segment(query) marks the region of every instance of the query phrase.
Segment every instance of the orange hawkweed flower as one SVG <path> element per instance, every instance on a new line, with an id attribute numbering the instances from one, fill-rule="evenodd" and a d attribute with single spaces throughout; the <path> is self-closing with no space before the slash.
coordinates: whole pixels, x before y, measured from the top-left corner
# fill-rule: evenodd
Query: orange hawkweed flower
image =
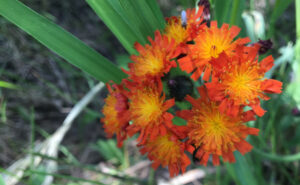
<path id="1" fill-rule="evenodd" d="M 219 104 L 210 100 L 207 94 L 206 90 L 203 86 L 198 89 L 201 97 L 197 99 L 187 96 L 186 100 L 192 104 L 192 110 L 184 110 L 177 112 L 177 115 L 188 121 L 187 126 L 189 130 L 187 143 L 196 147 L 196 157 L 200 159 L 200 164 L 206 165 L 211 154 L 212 156 L 214 165 L 219 165 L 219 156 L 222 156 L 224 161 L 234 162 L 233 152 L 237 150 L 244 154 L 250 151 L 253 147 L 244 139 L 249 135 L 257 135 L 259 131 L 258 129 L 248 127 L 242 123 L 255 119 L 253 111 L 242 113 L 242 107 L 239 113 L 236 117 L 231 117 L 226 114 L 219 111 Z"/>
<path id="2" fill-rule="evenodd" d="M 260 99 L 267 100 L 270 98 L 264 94 L 267 93 L 281 93 L 282 86 L 282 82 L 271 79 L 265 79 L 264 75 L 273 65 L 273 60 L 272 56 L 268 56 L 260 62 L 258 62 L 258 53 L 260 46 L 256 45 L 252 47 L 241 46 L 237 47 L 235 55 L 229 56 L 223 53 L 218 60 L 212 62 L 216 64 L 214 69 L 216 74 L 210 83 L 206 83 L 205 86 L 207 87 L 210 98 L 215 101 L 221 101 L 220 109 L 222 112 L 226 112 L 230 115 L 234 116 L 238 113 L 240 105 L 247 105 L 253 108 L 254 112 L 259 116 L 263 116 L 265 112 L 260 106 Z"/>
<path id="3" fill-rule="evenodd" d="M 126 135 L 125 128 L 129 125 L 129 121 L 128 117 L 126 113 L 128 109 L 128 100 L 127 98 L 122 91 L 123 91 L 122 87 L 123 86 L 114 84 L 112 87 L 108 84 L 107 83 L 107 87 L 109 91 L 109 94 L 105 100 L 105 104 L 103 107 L 102 111 L 104 116 L 105 117 L 100 120 L 104 123 L 104 127 L 106 134 L 107 132 L 108 137 L 112 137 L 115 133 L 117 136 L 118 146 L 121 147 L 123 141 L 126 137 Z"/>
<path id="4" fill-rule="evenodd" d="M 168 40 L 174 39 L 175 41 L 175 45 L 180 45 L 178 44 L 184 43 L 184 44 L 188 41 L 189 41 L 193 40 L 201 29 L 203 28 L 204 24 L 201 24 L 203 20 L 202 15 L 204 6 L 199 6 L 199 10 L 196 12 L 195 8 L 193 9 L 187 9 L 187 12 L 183 11 L 181 17 L 175 17 L 175 16 L 165 19 L 167 20 L 167 24 L 165 28 L 165 32 L 164 34 L 170 39 Z"/>
<path id="5" fill-rule="evenodd" d="M 165 36 L 162 37 L 159 31 L 156 31 L 154 41 L 149 36 L 150 45 L 146 44 L 144 47 L 138 43 L 135 43 L 135 47 L 139 54 L 138 56 L 134 55 L 131 56 L 131 59 L 134 63 L 129 64 L 130 71 L 124 71 L 129 75 L 131 79 L 136 80 L 143 80 L 149 78 L 156 77 L 160 77 L 164 76 L 164 74 L 169 72 L 172 67 L 176 67 L 176 62 L 171 60 L 180 54 L 175 45 L 174 40 L 170 40 Z"/>
<path id="6" fill-rule="evenodd" d="M 152 139 L 158 135 L 165 132 L 167 126 L 171 127 L 172 123 L 173 116 L 171 113 L 165 112 L 175 104 L 175 100 L 171 99 L 166 101 L 165 98 L 165 94 L 162 93 L 162 84 L 160 79 L 158 80 L 148 81 L 140 84 L 127 82 L 127 88 L 130 89 L 129 97 L 130 101 L 129 106 L 129 116 L 133 122 L 127 129 L 128 133 L 132 135 L 140 131 L 140 135 L 138 139 L 140 143 L 144 143 L 148 138 Z"/>
<path id="7" fill-rule="evenodd" d="M 199 32 L 196 38 L 194 39 L 195 43 L 194 45 L 189 45 L 188 55 L 178 60 L 181 69 L 189 73 L 193 73 L 191 77 L 192 79 L 197 80 L 201 75 L 204 72 L 203 80 L 208 81 L 211 74 L 212 68 L 210 61 L 214 58 L 218 58 L 221 53 L 224 52 L 229 55 L 233 53 L 237 45 L 246 43 L 250 42 L 250 38 L 240 38 L 234 41 L 233 41 L 240 31 L 240 28 L 233 26 L 230 29 L 228 24 L 225 24 L 220 28 L 217 27 L 217 21 L 212 21 L 210 27 L 206 27 L 203 31 Z"/>
<path id="8" fill-rule="evenodd" d="M 180 171 L 184 173 L 186 168 L 190 163 L 190 161 L 188 157 L 184 152 L 185 148 L 185 144 L 180 141 L 179 138 L 170 132 L 168 132 L 163 135 L 158 136 L 154 139 L 147 142 L 140 151 L 143 155 L 144 154 L 148 152 L 148 158 L 154 161 L 151 166 L 155 169 L 160 165 L 164 166 L 162 167 L 168 166 L 170 176 L 172 177 L 178 175 Z"/>

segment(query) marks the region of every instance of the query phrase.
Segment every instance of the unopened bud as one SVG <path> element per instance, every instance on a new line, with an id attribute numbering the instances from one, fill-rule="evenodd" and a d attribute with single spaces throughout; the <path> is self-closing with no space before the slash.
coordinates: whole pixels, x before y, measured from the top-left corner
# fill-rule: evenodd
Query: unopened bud
<path id="1" fill-rule="evenodd" d="M 258 43 L 260 46 L 259 53 L 260 55 L 265 54 L 268 50 L 272 48 L 273 44 L 271 40 L 269 39 L 265 40 L 261 40 L 259 39 Z"/>
<path id="2" fill-rule="evenodd" d="M 210 4 L 208 0 L 200 0 L 198 4 L 198 6 L 204 6 L 203 14 L 203 18 L 205 22 L 209 22 L 211 17 L 210 10 Z"/>

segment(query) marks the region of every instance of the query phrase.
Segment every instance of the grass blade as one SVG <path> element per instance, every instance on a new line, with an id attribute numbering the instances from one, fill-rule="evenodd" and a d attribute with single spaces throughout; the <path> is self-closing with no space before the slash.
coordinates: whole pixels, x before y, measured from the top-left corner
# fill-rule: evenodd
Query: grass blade
<path id="1" fill-rule="evenodd" d="M 221 23 L 229 23 L 230 17 L 230 11 L 232 3 L 232 0 L 225 0 L 227 1 L 221 0 L 215 0 L 213 5 L 214 7 L 214 12 L 213 10 L 214 16 L 214 18 L 213 19 L 218 21 L 219 26 L 223 24 Z"/>
<path id="2" fill-rule="evenodd" d="M 275 24 L 277 20 L 283 13 L 293 1 L 294 0 L 276 0 L 274 7 L 272 10 L 272 12 L 270 20 L 270 26 L 269 26 L 270 28 L 268 33 L 268 37 L 272 37 L 274 35 L 275 31 Z"/>
<path id="3" fill-rule="evenodd" d="M 3 81 L 0 81 L 0 87 L 4 88 L 13 89 L 19 89 L 19 87 L 11 83 Z"/>
<path id="4" fill-rule="evenodd" d="M 137 54 L 137 53 L 133 46 L 136 41 L 143 45 L 147 43 L 147 36 L 153 36 L 155 30 L 164 28 L 164 20 L 161 12 L 155 0 L 145 1 L 147 0 L 125 0 L 127 1 L 119 0 L 87 0 L 87 2 L 114 34 L 129 53 L 130 54 Z"/>
<path id="5" fill-rule="evenodd" d="M 127 21 L 131 21 L 127 18 L 124 21 L 124 17 L 128 17 L 127 16 L 124 12 L 122 7 L 119 1 L 117 0 L 113 0 L 109 1 L 105 0 L 87 0 L 87 2 L 91 7 L 107 26 L 114 34 L 118 39 L 127 51 L 131 54 L 136 54 L 136 51 L 133 46 L 135 42 L 138 42 L 142 44 L 146 43 L 145 37 L 144 39 L 141 34 L 138 30 L 133 30 L 137 27 L 135 26 L 131 27 L 131 24 Z"/>
<path id="6" fill-rule="evenodd" d="M 32 10 L 20 2 L 15 0 L 0 0 L 0 14 L 26 32 L 32 36 L 44 45 L 69 62 L 84 71 L 88 73 L 97 79 L 104 82 L 109 82 L 107 81 L 112 80 L 116 82 L 120 82 L 122 78 L 127 76 L 118 68 L 104 57 L 75 37 L 71 34 L 47 19 Z"/>
<path id="7" fill-rule="evenodd" d="M 162 11 L 161 11 L 159 6 L 156 0 L 148 0 L 146 1 L 154 14 L 160 25 L 159 27 L 162 28 L 164 28 L 165 24 L 164 16 L 163 15 Z"/>
<path id="8" fill-rule="evenodd" d="M 0 175 L 0 185 L 5 185 L 5 183 L 1 174 Z"/>
<path id="9" fill-rule="evenodd" d="M 234 174 L 233 178 L 236 182 L 237 184 L 246 185 L 258 185 L 258 184 L 251 169 L 252 166 L 249 164 L 245 157 L 247 156 L 242 156 L 239 152 L 235 152 L 234 154 L 235 156 L 236 162 L 232 164 L 227 164 L 226 166 L 228 170 L 232 172 L 231 175 Z"/>

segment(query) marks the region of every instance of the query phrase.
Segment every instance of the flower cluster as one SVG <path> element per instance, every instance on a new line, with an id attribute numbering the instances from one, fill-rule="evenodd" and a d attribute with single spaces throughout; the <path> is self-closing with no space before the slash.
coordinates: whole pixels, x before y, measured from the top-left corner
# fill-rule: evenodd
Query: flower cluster
<path id="1" fill-rule="evenodd" d="M 236 38 L 240 31 L 239 27 L 224 24 L 219 28 L 216 21 L 211 21 L 209 25 L 209 5 L 200 5 L 197 11 L 194 9 L 183 11 L 181 16 L 166 18 L 166 29 L 155 32 L 154 39 L 149 38 L 149 43 L 144 46 L 136 42 L 135 47 L 139 54 L 130 57 L 133 62 L 129 64 L 128 76 L 120 85 L 108 84 L 109 94 L 105 101 L 103 109 L 104 118 L 101 120 L 109 137 L 116 133 L 119 147 L 127 137 L 138 134 L 137 142 L 142 154 L 146 154 L 153 162 L 152 167 L 156 168 L 161 165 L 168 167 L 171 177 L 185 172 L 186 168 L 191 162 L 190 157 L 206 166 L 211 156 L 213 165 L 219 165 L 221 156 L 223 161 L 234 162 L 234 150 L 244 154 L 250 151 L 252 147 L 246 140 L 247 135 L 257 135 L 259 130 L 246 125 L 247 121 L 254 120 L 256 116 L 263 116 L 266 111 L 261 108 L 260 101 L 269 99 L 266 93 L 281 93 L 282 83 L 276 80 L 264 78 L 264 74 L 273 66 L 273 57 L 269 56 L 263 59 L 259 59 L 260 52 L 268 49 L 260 42 L 250 45 L 250 38 Z M 186 120 L 186 125 L 179 126 L 176 122 L 175 116 Z M 185 110 L 176 102 L 184 101 L 191 107 Z"/>

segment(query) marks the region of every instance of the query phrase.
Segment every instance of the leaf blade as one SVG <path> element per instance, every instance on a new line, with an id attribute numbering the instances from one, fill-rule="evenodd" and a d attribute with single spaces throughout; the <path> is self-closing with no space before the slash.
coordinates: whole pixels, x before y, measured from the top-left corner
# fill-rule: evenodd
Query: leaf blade
<path id="1" fill-rule="evenodd" d="M 0 0 L 0 14 L 14 24 L 23 30 L 54 52 L 69 62 L 77 67 L 93 76 L 98 80 L 105 82 L 112 80 L 118 83 L 126 76 L 123 72 L 107 59 L 85 44 L 77 38 L 62 28 L 47 19 L 31 9 L 20 2 L 15 0 Z"/>

